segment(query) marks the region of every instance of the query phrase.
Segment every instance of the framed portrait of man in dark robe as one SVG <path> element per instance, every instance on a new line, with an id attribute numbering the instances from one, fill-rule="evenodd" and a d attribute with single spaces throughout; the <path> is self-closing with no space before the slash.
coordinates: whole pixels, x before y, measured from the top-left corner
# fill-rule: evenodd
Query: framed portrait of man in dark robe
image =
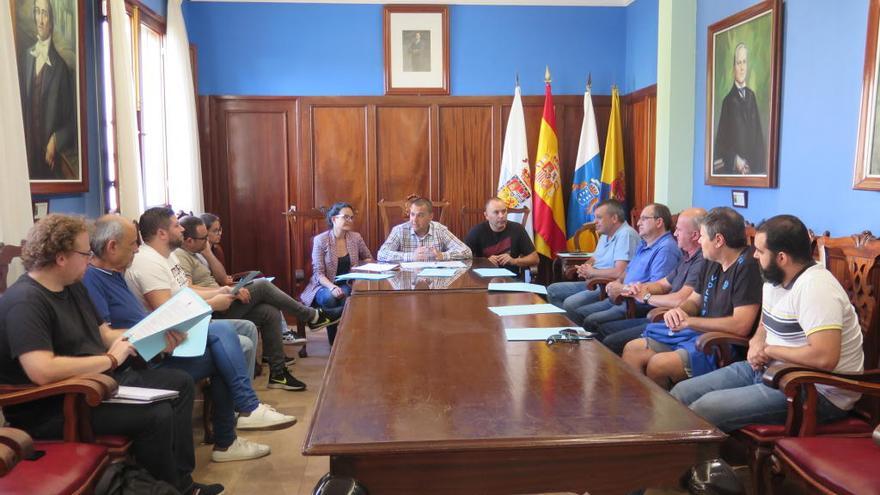
<path id="1" fill-rule="evenodd" d="M 877 95 L 880 78 L 880 51 L 878 47 L 880 36 L 880 0 L 871 0 L 869 8 L 866 46 L 858 140 L 855 161 L 853 189 L 880 191 L 880 118 L 880 100 Z"/>
<path id="2" fill-rule="evenodd" d="M 85 103 L 84 36 L 84 0 L 11 0 L 12 15 L 27 163 L 32 193 L 52 193 L 83 192 L 88 190 L 88 178 L 84 126 L 86 125 Z"/>
<path id="3" fill-rule="evenodd" d="M 705 183 L 712 185 L 776 187 L 779 87 L 781 10 L 777 0 L 771 0 L 756 5 L 709 26 L 707 74 L 707 122 Z"/>

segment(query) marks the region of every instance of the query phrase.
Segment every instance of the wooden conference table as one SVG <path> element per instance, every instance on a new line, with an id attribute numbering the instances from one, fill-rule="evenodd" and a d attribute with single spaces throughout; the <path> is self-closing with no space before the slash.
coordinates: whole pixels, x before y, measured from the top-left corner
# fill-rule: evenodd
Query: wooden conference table
<path id="1" fill-rule="evenodd" d="M 510 282 L 512 279 L 503 277 L 489 278 L 481 277 L 471 270 L 475 268 L 497 268 L 485 258 L 478 258 L 471 260 L 463 260 L 467 267 L 458 269 L 453 277 L 419 277 L 420 269 L 401 269 L 391 272 L 394 276 L 388 279 L 378 280 L 355 280 L 352 285 L 353 292 L 357 294 L 368 293 L 392 293 L 406 291 L 450 290 L 469 291 L 486 291 L 490 282 Z"/>
<path id="2" fill-rule="evenodd" d="M 330 475 L 359 480 L 371 494 L 500 494 L 562 491 L 618 494 L 644 487 L 671 486 L 692 465 L 715 456 L 725 435 L 684 407 L 645 377 L 632 372 L 617 356 L 595 341 L 548 346 L 544 341 L 507 342 L 503 328 L 565 326 L 571 324 L 561 313 L 498 318 L 487 306 L 539 303 L 544 300 L 531 293 L 489 293 L 485 291 L 411 291 L 358 293 L 348 302 L 302 452 L 306 455 L 330 456 Z"/>

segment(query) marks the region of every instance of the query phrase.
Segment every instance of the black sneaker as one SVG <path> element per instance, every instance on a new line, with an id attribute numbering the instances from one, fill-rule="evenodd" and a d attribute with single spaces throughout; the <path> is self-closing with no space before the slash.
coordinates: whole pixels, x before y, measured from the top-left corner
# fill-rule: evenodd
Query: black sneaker
<path id="1" fill-rule="evenodd" d="M 284 358 L 285 365 L 290 365 L 296 362 L 296 356 L 289 356 L 285 355 L 285 360 Z M 263 356 L 261 361 L 264 363 L 269 364 L 270 361 L 268 356 Z"/>
<path id="2" fill-rule="evenodd" d="M 326 312 L 322 309 L 317 309 L 318 315 L 317 321 L 313 322 L 308 322 L 307 324 L 310 330 L 314 331 L 336 323 L 341 319 L 341 313 L 335 313 L 335 312 L 331 314 Z"/>
<path id="3" fill-rule="evenodd" d="M 302 391 L 306 389 L 306 384 L 297 379 L 291 374 L 287 368 L 284 368 L 282 372 L 276 373 L 271 373 L 268 382 L 268 388 L 284 389 L 290 391 Z"/>
<path id="4" fill-rule="evenodd" d="M 224 493 L 224 486 L 220 484 L 215 484 L 207 485 L 199 483 L 194 482 L 191 486 L 189 490 L 185 492 L 188 495 L 219 495 Z"/>

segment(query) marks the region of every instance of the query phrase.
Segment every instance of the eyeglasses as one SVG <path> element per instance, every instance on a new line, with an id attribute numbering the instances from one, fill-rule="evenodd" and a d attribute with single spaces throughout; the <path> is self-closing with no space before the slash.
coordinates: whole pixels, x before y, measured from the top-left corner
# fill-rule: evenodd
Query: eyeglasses
<path id="1" fill-rule="evenodd" d="M 213 229 L 209 230 L 209 234 L 222 234 L 223 230 L 222 228 L 216 228 L 218 229 Z"/>
<path id="2" fill-rule="evenodd" d="M 208 236 L 207 235 L 203 237 L 191 237 L 189 238 L 197 241 L 206 240 L 207 240 Z"/>
<path id="3" fill-rule="evenodd" d="M 638 220 L 640 221 L 645 220 L 650 220 L 648 219 L 655 220 L 661 218 L 658 216 L 648 216 L 642 215 L 644 216 L 640 216 Z"/>
<path id="4" fill-rule="evenodd" d="M 593 332 L 580 331 L 573 329 L 564 329 L 559 332 L 561 333 L 550 335 L 546 340 L 546 345 L 552 345 L 556 343 L 561 343 L 578 344 L 582 340 L 592 340 L 595 335 Z"/>
<path id="5" fill-rule="evenodd" d="M 79 254 L 88 258 L 92 258 L 94 255 L 93 251 L 89 250 L 90 251 L 84 251 L 72 250 L 73 253 Z"/>
<path id="6" fill-rule="evenodd" d="M 337 218 L 340 218 L 346 221 L 352 221 L 356 218 L 355 217 L 354 215 L 343 215 L 339 214 L 341 215 L 336 215 Z"/>

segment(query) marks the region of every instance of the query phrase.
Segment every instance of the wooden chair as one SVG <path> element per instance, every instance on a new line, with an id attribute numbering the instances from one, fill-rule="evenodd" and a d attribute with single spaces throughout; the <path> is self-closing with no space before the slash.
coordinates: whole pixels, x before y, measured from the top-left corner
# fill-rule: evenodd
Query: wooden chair
<path id="1" fill-rule="evenodd" d="M 402 223 L 408 219 L 409 211 L 410 206 L 413 200 L 418 199 L 420 196 L 413 194 L 404 200 L 396 201 L 388 201 L 381 199 L 378 204 L 385 240 L 390 234 L 392 228 L 398 224 Z M 431 200 L 435 213 L 435 219 L 440 223 L 445 224 L 447 211 L 452 203 L 444 200 L 438 201 Z"/>
<path id="2" fill-rule="evenodd" d="M 462 207 L 460 211 L 460 216 L 462 232 L 466 234 L 473 226 L 481 223 L 484 219 L 483 214 L 485 210 L 481 208 L 476 208 Z M 526 225 L 530 212 L 529 207 L 523 207 L 521 208 L 508 208 L 508 214 L 522 214 L 521 224 Z"/>
<path id="3" fill-rule="evenodd" d="M 815 384 L 822 383 L 870 395 L 876 400 L 880 397 L 880 370 L 873 370 L 857 375 L 843 375 L 817 371 L 789 373 L 778 385 L 790 400 L 789 415 L 790 420 L 800 414 L 800 430 L 796 432 L 793 427 L 787 428 L 786 433 L 799 435 L 780 439 L 775 444 L 770 462 L 770 476 L 768 486 L 775 493 L 782 493 L 783 486 L 790 487 L 792 482 L 800 485 L 805 493 L 836 494 L 859 494 L 880 493 L 880 473 L 876 468 L 880 462 L 880 426 L 875 426 L 871 436 L 856 437 L 814 436 L 816 430 L 815 403 L 817 396 Z M 806 401 L 801 398 L 806 387 Z"/>
<path id="4" fill-rule="evenodd" d="M 326 220 L 326 214 L 328 207 L 321 206 L 310 210 L 297 211 L 292 209 L 287 211 L 285 215 L 291 223 L 294 228 L 298 221 L 302 226 L 302 230 L 303 236 L 312 238 L 320 232 L 321 227 Z M 309 253 L 301 253 L 304 266 L 294 269 L 294 279 L 298 290 L 302 290 L 308 282 L 311 274 L 309 262 L 305 261 L 310 258 Z M 306 338 L 306 333 L 305 324 L 298 320 L 296 324 L 297 328 L 296 334 L 298 338 Z M 298 254 L 298 250 L 305 244 L 296 240 L 293 244 L 293 253 L 294 263 L 299 259 Z M 303 358 L 309 356 L 305 344 L 299 349 L 299 356 Z"/>
<path id="5" fill-rule="evenodd" d="M 110 463 L 107 448 L 100 445 L 68 442 L 34 442 L 26 432 L 17 429 L 0 427 L 0 492 L 7 495 L 44 494 L 83 494 L 92 493 L 99 478 Z M 43 456 L 35 456 L 35 452 L 40 452 Z"/>
<path id="6" fill-rule="evenodd" d="M 16 258 L 20 258 L 22 253 L 22 247 L 24 245 L 24 241 L 22 241 L 22 246 L 7 245 L 7 244 L 0 243 L 0 295 L 7 289 L 7 280 L 11 263 Z"/>

